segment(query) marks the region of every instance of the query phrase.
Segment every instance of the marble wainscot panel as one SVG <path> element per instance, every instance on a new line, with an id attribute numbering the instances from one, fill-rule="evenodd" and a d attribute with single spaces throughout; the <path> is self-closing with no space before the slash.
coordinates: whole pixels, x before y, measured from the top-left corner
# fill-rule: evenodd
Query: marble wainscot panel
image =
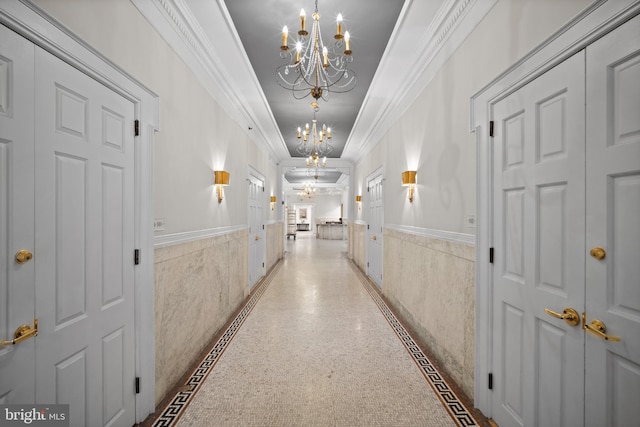
<path id="1" fill-rule="evenodd" d="M 284 222 L 274 222 L 266 225 L 266 271 L 268 272 L 284 255 Z"/>
<path id="2" fill-rule="evenodd" d="M 348 222 L 348 256 L 362 271 L 366 272 L 366 224 L 362 222 Z"/>
<path id="3" fill-rule="evenodd" d="M 248 295 L 248 229 L 243 229 L 160 247 L 156 244 L 155 254 L 156 360 L 156 404 L 160 402 L 186 371 Z"/>
<path id="4" fill-rule="evenodd" d="M 427 236 L 430 233 L 410 232 L 384 228 L 384 239 L 383 293 L 394 308 L 409 325 L 413 328 L 434 356 L 469 397 L 473 397 L 474 381 L 475 284 L 475 246 L 471 243 Z"/>

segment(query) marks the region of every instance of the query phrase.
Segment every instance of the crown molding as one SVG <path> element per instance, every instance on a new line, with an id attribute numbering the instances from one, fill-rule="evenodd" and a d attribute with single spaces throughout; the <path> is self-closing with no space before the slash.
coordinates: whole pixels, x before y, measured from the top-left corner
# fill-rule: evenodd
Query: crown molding
<path id="1" fill-rule="evenodd" d="M 185 0 L 130 0 L 158 33 L 185 63 L 208 92 L 251 140 L 270 157 L 278 159 L 289 157 L 288 150 L 269 107 L 268 103 L 233 25 L 223 0 L 212 1 L 202 4 L 208 25 L 206 30 L 202 28 Z M 211 39 L 216 41 L 215 48 L 212 44 Z"/>
<path id="2" fill-rule="evenodd" d="M 343 152 L 343 158 L 350 159 L 356 163 L 374 148 L 393 125 L 418 97 L 445 63 L 495 4 L 497 0 L 446 0 L 430 25 L 426 27 L 422 21 L 428 1 L 408 0 L 402 10 L 399 19 L 365 99 Z M 381 98 L 387 100 L 381 109 L 379 104 Z M 425 30 L 416 34 L 416 28 Z"/>

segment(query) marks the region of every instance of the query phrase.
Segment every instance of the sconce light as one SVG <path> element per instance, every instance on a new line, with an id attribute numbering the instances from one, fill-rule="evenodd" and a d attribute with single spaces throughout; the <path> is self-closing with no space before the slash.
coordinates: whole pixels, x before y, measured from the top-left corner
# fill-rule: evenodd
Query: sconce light
<path id="1" fill-rule="evenodd" d="M 411 204 L 413 200 L 413 195 L 416 182 L 416 171 L 406 171 L 402 173 L 402 186 L 408 186 L 409 188 L 409 193 L 408 197 Z"/>
<path id="2" fill-rule="evenodd" d="M 229 186 L 229 172 L 225 171 L 214 171 L 214 183 L 217 187 L 217 194 L 219 204 L 223 199 L 223 195 L 222 186 Z"/>
<path id="3" fill-rule="evenodd" d="M 358 206 L 358 210 L 362 209 L 361 208 L 362 195 L 361 197 L 361 195 L 356 195 L 356 202 Z"/>
<path id="4" fill-rule="evenodd" d="M 276 196 L 271 196 L 270 199 L 271 206 L 271 210 L 273 211 L 275 206 L 276 200 Z"/>

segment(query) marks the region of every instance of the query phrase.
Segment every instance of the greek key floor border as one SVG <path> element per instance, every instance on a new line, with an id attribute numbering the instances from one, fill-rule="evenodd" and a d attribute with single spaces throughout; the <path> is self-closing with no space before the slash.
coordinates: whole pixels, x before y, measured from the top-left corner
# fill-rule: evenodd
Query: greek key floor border
<path id="1" fill-rule="evenodd" d="M 213 347 L 193 372 L 184 386 L 183 390 L 179 391 L 154 422 L 152 427 L 168 427 L 177 422 L 184 411 L 188 406 L 200 387 L 216 364 L 250 313 L 266 290 L 282 264 L 282 259 L 276 265 L 262 281 L 256 285 L 250 297 L 240 311 L 231 324 L 217 341 Z"/>
<path id="2" fill-rule="evenodd" d="M 454 421 L 460 426 L 477 426 L 479 425 L 473 416 L 419 347 L 408 332 L 396 317 L 374 287 L 375 286 L 351 260 L 350 265 L 360 280 L 362 284 L 379 308 L 394 331 L 416 363 L 421 370 L 423 375 L 446 409 Z"/>

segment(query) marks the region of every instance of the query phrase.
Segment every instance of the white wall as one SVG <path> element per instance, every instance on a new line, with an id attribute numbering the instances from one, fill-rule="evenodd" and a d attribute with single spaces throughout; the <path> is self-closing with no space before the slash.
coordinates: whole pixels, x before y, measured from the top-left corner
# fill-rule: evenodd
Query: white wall
<path id="1" fill-rule="evenodd" d="M 341 217 L 341 211 L 342 195 L 318 195 L 315 199 L 315 215 L 316 219 L 331 219 L 336 220 Z"/>

